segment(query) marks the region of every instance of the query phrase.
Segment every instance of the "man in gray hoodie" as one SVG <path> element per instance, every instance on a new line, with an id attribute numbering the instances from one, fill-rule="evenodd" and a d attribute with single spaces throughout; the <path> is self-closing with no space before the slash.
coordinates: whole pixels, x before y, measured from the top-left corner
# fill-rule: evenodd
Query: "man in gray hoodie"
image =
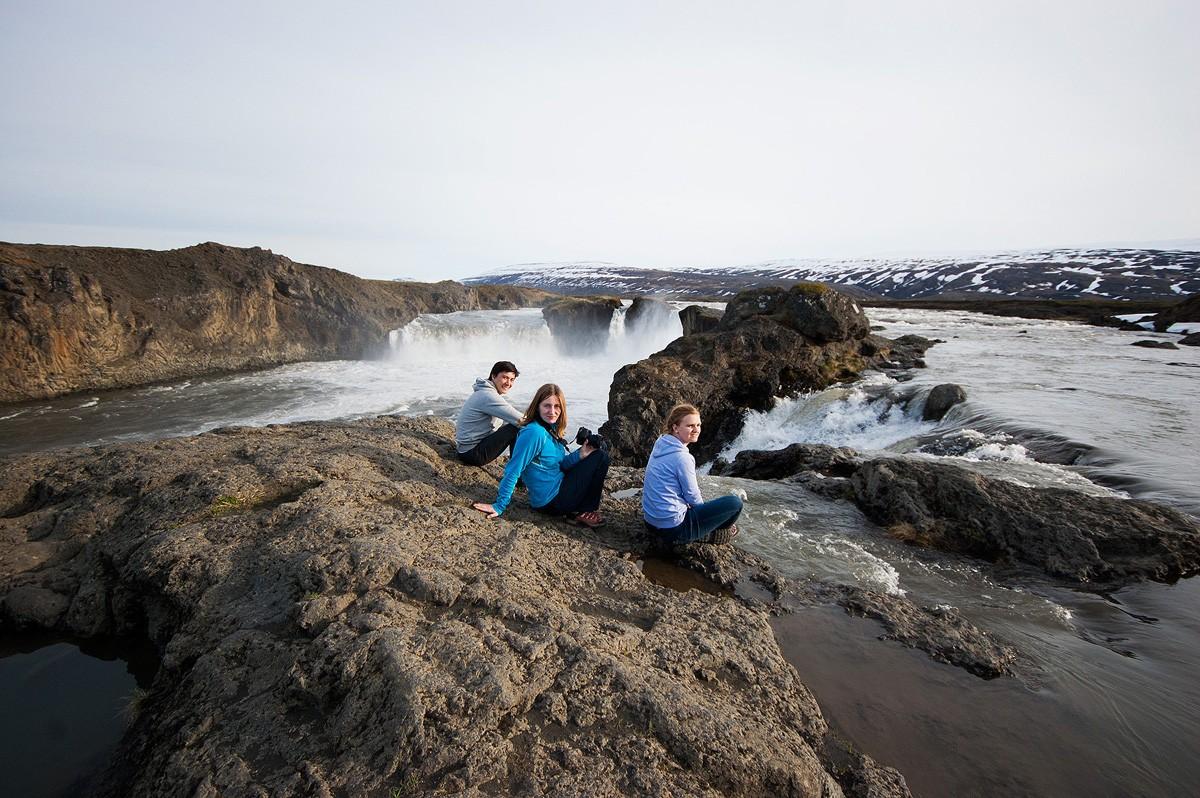
<path id="1" fill-rule="evenodd" d="M 476 379 L 474 386 L 474 391 L 464 404 L 456 420 L 456 445 L 459 459 L 468 464 L 482 466 L 496 459 L 508 447 L 510 451 L 523 416 L 502 396 L 511 389 L 519 373 L 515 365 L 507 361 L 500 361 L 494 364 L 488 379 Z M 501 424 L 497 430 L 497 421 Z"/>

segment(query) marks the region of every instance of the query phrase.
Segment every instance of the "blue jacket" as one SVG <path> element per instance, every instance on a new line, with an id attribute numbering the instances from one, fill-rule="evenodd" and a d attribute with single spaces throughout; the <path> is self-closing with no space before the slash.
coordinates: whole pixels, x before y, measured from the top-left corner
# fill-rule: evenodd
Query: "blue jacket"
<path id="1" fill-rule="evenodd" d="M 492 506 L 501 515 L 510 503 L 518 478 L 526 485 L 531 507 L 540 508 L 550 503 L 558 493 L 563 479 L 562 472 L 571 468 L 579 461 L 581 449 L 568 454 L 564 443 L 554 438 L 543 425 L 535 421 L 522 426 L 514 444 L 513 451 L 498 487 L 498 495 Z"/>
<path id="2" fill-rule="evenodd" d="M 663 434 L 656 441 L 646 467 L 642 497 L 642 506 L 644 519 L 653 526 L 662 529 L 669 529 L 682 523 L 689 507 L 704 502 L 696 479 L 695 460 L 683 442 L 670 434 Z"/>

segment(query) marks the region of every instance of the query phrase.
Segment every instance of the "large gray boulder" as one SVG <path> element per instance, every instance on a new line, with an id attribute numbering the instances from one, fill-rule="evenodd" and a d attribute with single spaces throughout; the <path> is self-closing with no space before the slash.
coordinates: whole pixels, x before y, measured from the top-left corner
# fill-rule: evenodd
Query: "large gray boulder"
<path id="1" fill-rule="evenodd" d="M 788 289 L 771 288 L 742 292 L 729 301 L 719 327 L 723 330 L 734 329 L 752 317 L 760 316 L 768 318 L 797 332 L 816 343 L 836 342 L 865 337 L 870 331 L 868 318 L 855 300 L 820 283 L 800 283 Z"/>
<path id="2" fill-rule="evenodd" d="M 922 413 L 923 421 L 940 421 L 952 407 L 966 400 L 966 392 L 960 385 L 948 383 L 938 385 L 931 389 L 926 399 Z"/>
<path id="3" fill-rule="evenodd" d="M 855 502 L 871 520 L 888 527 L 894 536 L 914 544 L 971 555 L 991 561 L 1028 563 L 1052 575 L 1083 582 L 1122 583 L 1143 580 L 1171 581 L 1200 571 L 1200 527 L 1194 519 L 1168 507 L 1148 502 L 1090 495 L 1066 489 L 1032 488 L 983 476 L 956 465 L 908 458 L 882 458 L 859 465 L 850 481 Z"/>
<path id="4" fill-rule="evenodd" d="M 742 430 L 746 410 L 766 411 L 777 397 L 821 389 L 837 382 L 856 380 L 865 368 L 899 368 L 914 365 L 931 341 L 914 337 L 902 343 L 871 335 L 862 309 L 852 300 L 822 286 L 802 284 L 788 290 L 772 288 L 743 292 L 732 299 L 718 328 L 711 333 L 695 333 L 681 337 L 647 359 L 622 367 L 614 377 L 608 400 L 608 420 L 600 431 L 611 441 L 614 459 L 628 465 L 643 466 L 669 409 L 678 402 L 694 403 L 701 411 L 705 427 L 699 441 L 690 448 L 700 463 L 711 459 Z"/>

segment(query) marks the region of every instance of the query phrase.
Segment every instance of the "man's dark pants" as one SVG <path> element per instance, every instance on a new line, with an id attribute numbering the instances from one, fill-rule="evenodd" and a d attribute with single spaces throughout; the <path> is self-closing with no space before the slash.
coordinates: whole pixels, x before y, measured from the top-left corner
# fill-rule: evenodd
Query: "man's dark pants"
<path id="1" fill-rule="evenodd" d="M 511 453 L 511 449 L 519 430 L 517 426 L 510 423 L 506 423 L 489 435 L 484 438 L 473 448 L 465 452 L 458 452 L 458 456 L 461 461 L 470 465 L 482 466 L 493 461 L 507 448 Z"/>

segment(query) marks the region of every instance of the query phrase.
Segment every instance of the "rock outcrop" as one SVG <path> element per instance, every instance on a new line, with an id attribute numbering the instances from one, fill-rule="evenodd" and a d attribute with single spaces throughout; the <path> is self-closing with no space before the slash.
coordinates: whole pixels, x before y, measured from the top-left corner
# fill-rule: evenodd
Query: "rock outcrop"
<path id="1" fill-rule="evenodd" d="M 386 344 L 388 332 L 407 323 L 420 313 L 536 305 L 553 296 L 537 290 L 496 286 L 467 287 L 449 281 L 433 284 L 365 280 L 335 270 L 301 264 L 259 248 L 242 249 L 210 243 L 171 251 L 8 244 L 0 243 L 0 402 L 45 398 L 75 391 L 124 387 L 215 372 L 261 368 L 295 361 L 358 358 Z"/>
<path id="2" fill-rule="evenodd" d="M 1145 348 L 1178 350 L 1178 346 L 1174 343 L 1169 341 L 1162 341 L 1145 339 L 1133 342 L 1129 345 Z"/>
<path id="3" fill-rule="evenodd" d="M 933 387 L 927 396 L 922 412 L 922 419 L 928 421 L 938 421 L 942 420 L 951 407 L 966 400 L 966 392 L 961 386 L 950 383 L 944 383 Z"/>
<path id="4" fill-rule="evenodd" d="M 607 344 L 611 322 L 616 309 L 622 307 L 619 299 L 608 297 L 593 297 L 583 298 L 571 297 L 555 301 L 543 308 L 542 313 L 556 345 L 562 352 L 576 355 L 587 354 L 602 350 Z"/>
<path id="5" fill-rule="evenodd" d="M 813 472 L 827 476 L 848 477 L 853 475 L 862 461 L 857 452 L 847 447 L 833 447 L 828 445 L 796 443 L 780 450 L 748 450 L 739 452 L 732 462 L 719 459 L 714 462 L 710 474 L 763 480 L 787 478 L 801 472 Z"/>
<path id="6" fill-rule="evenodd" d="M 663 300 L 647 297 L 636 297 L 632 302 L 625 315 L 625 327 L 627 332 L 635 334 L 645 330 L 658 328 L 670 322 L 675 313 L 669 304 Z"/>
<path id="7" fill-rule="evenodd" d="M 1149 502 L 1095 496 L 1060 488 L 1031 488 L 981 475 L 958 466 L 907 458 L 882 458 L 862 463 L 850 481 L 855 502 L 871 520 L 888 527 L 894 536 L 915 544 L 992 560 L 1032 564 L 1052 575 L 1082 582 L 1123 583 L 1142 580 L 1171 581 L 1200 571 L 1200 524 L 1174 509 Z"/>
<path id="8" fill-rule="evenodd" d="M 789 290 L 768 289 L 746 292 L 733 297 L 717 330 L 683 336 L 649 358 L 624 367 L 616 373 L 609 394 L 607 423 L 600 430 L 610 440 L 615 460 L 632 465 L 643 466 L 669 408 L 679 402 L 690 402 L 700 408 L 705 427 L 692 451 L 700 463 L 710 459 L 741 431 L 746 410 L 768 410 L 776 398 L 855 379 L 866 367 L 897 368 L 914 365 L 930 341 L 914 337 L 903 344 L 869 334 L 867 318 L 852 299 L 817 284 L 801 284 Z"/>
<path id="9" fill-rule="evenodd" d="M 385 417 L 360 421 L 226 429 L 194 437 L 7 459 L 0 491 L 0 630 L 33 629 L 83 636 L 147 635 L 162 651 L 162 664 L 104 778 L 103 795 L 139 796 L 456 794 L 902 796 L 908 792 L 898 773 L 837 749 L 815 701 L 779 652 L 764 607 L 754 601 L 669 590 L 646 580 L 634 560 L 646 543 L 633 499 L 606 499 L 610 525 L 596 532 L 545 519 L 518 505 L 494 522 L 469 509 L 469 501 L 494 493 L 499 468 L 468 468 L 454 458 L 450 425 L 442 420 Z M 730 580 L 753 561 L 733 547 L 694 546 L 706 569 Z M 960 656 L 960 627 L 916 609 L 913 628 Z M 859 590 L 839 600 L 863 614 L 900 615 Z M 784 582 L 758 562 L 759 579 L 777 591 Z"/>
<path id="10" fill-rule="evenodd" d="M 719 325 L 724 311 L 714 308 L 697 305 L 690 305 L 679 312 L 683 335 L 688 335 L 700 332 L 709 332 L 716 329 Z"/>
<path id="11" fill-rule="evenodd" d="M 732 462 L 716 461 L 712 473 L 756 479 L 797 479 L 827 495 L 852 501 L 873 521 L 888 528 L 890 534 L 909 543 L 998 562 L 1031 564 L 1051 575 L 1086 583 L 1122 584 L 1142 580 L 1171 581 L 1200 571 L 1200 523 L 1175 509 L 1149 502 L 1096 496 L 1065 489 L 1028 487 L 982 475 L 959 465 L 907 457 L 865 458 L 849 449 L 807 444 L 796 444 L 777 451 L 741 451 Z M 810 482 L 802 478 L 809 472 L 839 479 Z"/>
<path id="12" fill-rule="evenodd" d="M 1179 342 L 1180 345 L 1195 346 L 1200 346 L 1200 332 L 1194 332 L 1183 337 Z"/>
<path id="13" fill-rule="evenodd" d="M 1149 320 L 1153 321 L 1155 330 L 1160 332 L 1165 331 L 1174 324 L 1181 323 L 1197 323 L 1197 329 L 1189 331 L 1193 333 L 1200 332 L 1200 294 L 1195 294 L 1158 313 Z"/>

